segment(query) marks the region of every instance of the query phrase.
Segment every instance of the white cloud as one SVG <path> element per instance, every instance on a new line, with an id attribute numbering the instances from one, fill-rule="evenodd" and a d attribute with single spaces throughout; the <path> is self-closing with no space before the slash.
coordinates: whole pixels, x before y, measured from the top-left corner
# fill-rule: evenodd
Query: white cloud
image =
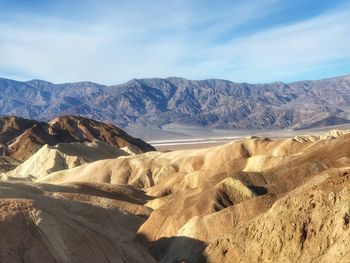
<path id="1" fill-rule="evenodd" d="M 196 56 L 208 58 L 197 65 L 197 68 L 201 68 L 203 75 L 209 74 L 219 77 L 242 81 L 271 81 L 281 79 L 292 79 L 301 74 L 310 73 L 310 74 L 331 64 L 343 60 L 350 60 L 350 25 L 347 21 L 350 16 L 350 9 L 340 10 L 305 21 L 266 30 L 233 40 L 221 45 L 202 51 Z"/>
<path id="2" fill-rule="evenodd" d="M 132 78 L 149 77 L 183 76 L 191 79 L 206 78 L 223 78 L 238 81 L 267 81 L 292 78 L 303 72 L 313 72 L 319 68 L 343 59 L 350 58 L 350 26 L 347 20 L 350 14 L 349 7 L 305 21 L 252 33 L 223 43 L 219 39 L 221 34 L 230 30 L 237 30 L 252 18 L 268 16 L 273 9 L 275 1 L 261 2 L 240 2 L 233 8 L 220 7 L 222 12 L 213 12 L 209 9 L 196 10 L 196 6 L 190 6 L 187 1 L 158 1 L 159 5 L 153 5 L 148 2 L 135 4 L 129 2 L 115 6 L 106 6 L 101 9 L 96 8 L 95 16 L 80 22 L 78 18 L 73 20 L 16 14 L 17 18 L 12 21 L 0 21 L 0 69 L 6 69 L 6 72 L 22 72 L 16 77 L 20 79 L 39 78 L 57 82 L 88 80 L 109 84 L 125 81 Z"/>

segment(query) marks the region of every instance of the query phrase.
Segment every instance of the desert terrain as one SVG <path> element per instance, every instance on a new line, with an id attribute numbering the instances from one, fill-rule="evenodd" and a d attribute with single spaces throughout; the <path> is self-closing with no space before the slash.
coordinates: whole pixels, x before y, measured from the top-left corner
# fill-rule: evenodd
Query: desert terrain
<path id="1" fill-rule="evenodd" d="M 177 0 L 94 1 L 90 0 L 56 1 L 0 0 L 0 263 L 264 263 L 350 263 L 350 0 L 330 1 L 223 0 L 219 1 Z"/>
<path id="2" fill-rule="evenodd" d="M 350 248 L 350 131 L 344 129 L 322 130 L 306 135 L 309 131 L 291 131 L 284 136 L 254 136 L 231 138 L 217 138 L 217 145 L 211 145 L 213 139 L 184 139 L 173 142 L 162 142 L 154 145 L 158 150 L 141 140 L 133 138 L 115 126 L 80 117 L 65 116 L 46 123 L 39 123 L 13 117 L 2 119 L 0 136 L 3 149 L 0 189 L 0 227 L 2 235 L 0 250 L 0 262 L 223 262 L 349 262 Z M 158 151 L 162 143 L 163 147 L 176 146 L 177 150 Z M 188 149 L 192 143 L 198 145 L 198 149 Z"/>
<path id="3" fill-rule="evenodd" d="M 132 135 L 140 135 L 149 143 L 159 151 L 166 151 L 190 149 L 196 149 L 205 148 L 222 145 L 233 140 L 249 138 L 250 137 L 257 137 L 275 139 L 284 139 L 301 135 L 321 135 L 328 132 L 329 130 L 336 129 L 345 130 L 350 129 L 350 125 L 346 124 L 340 124 L 338 125 L 326 126 L 314 128 L 300 129 L 286 129 L 282 130 L 276 129 L 247 129 L 233 130 L 207 129 L 202 127 L 194 126 L 172 125 L 170 129 L 144 129 L 143 135 L 139 129 L 127 129 Z M 178 133 L 174 136 L 173 130 L 181 130 L 181 134 Z M 156 140 L 153 136 L 154 132 L 158 135 Z"/>

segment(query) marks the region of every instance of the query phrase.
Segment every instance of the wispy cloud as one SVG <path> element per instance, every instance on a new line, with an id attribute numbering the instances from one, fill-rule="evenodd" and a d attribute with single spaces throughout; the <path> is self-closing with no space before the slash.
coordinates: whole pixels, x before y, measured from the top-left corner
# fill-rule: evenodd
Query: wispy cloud
<path id="1" fill-rule="evenodd" d="M 215 63 L 209 63 L 204 61 L 202 65 L 196 65 L 203 68 L 204 74 L 211 72 L 215 75 L 222 77 L 229 75 L 231 79 L 259 81 L 265 81 L 297 79 L 300 74 L 304 76 L 317 74 L 320 76 L 325 73 L 323 69 L 330 65 L 336 66 L 336 62 L 343 63 L 344 60 L 350 60 L 350 24 L 346 22 L 350 14 L 350 9 L 336 10 L 334 12 L 319 16 L 305 21 L 261 31 L 248 36 L 242 37 L 204 51 L 199 56 L 207 57 L 209 61 L 215 61 Z"/>
<path id="2" fill-rule="evenodd" d="M 280 6 L 279 1 L 237 1 L 233 6 L 232 1 L 222 1 L 221 5 L 212 6 L 204 1 L 141 1 L 103 2 L 108 4 L 102 5 L 95 1 L 89 1 L 89 13 L 76 11 L 68 16 L 56 13 L 52 16 L 21 11 L 12 11 L 10 18 L 0 20 L 0 75 L 21 79 L 40 78 L 56 82 L 88 80 L 109 84 L 125 81 L 132 78 L 147 77 L 163 77 L 176 75 L 194 79 L 203 78 L 222 78 L 234 80 L 255 82 L 296 79 L 301 76 L 316 76 L 330 72 L 334 72 L 333 68 L 350 58 L 350 26 L 347 21 L 350 16 L 350 8 L 346 5 L 323 14 L 299 21 L 262 26 L 258 24 L 269 19 Z"/>

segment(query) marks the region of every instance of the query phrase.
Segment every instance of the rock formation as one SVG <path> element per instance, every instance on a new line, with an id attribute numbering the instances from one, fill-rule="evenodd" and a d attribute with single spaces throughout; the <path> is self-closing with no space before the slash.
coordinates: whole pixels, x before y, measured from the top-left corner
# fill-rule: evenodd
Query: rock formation
<path id="1" fill-rule="evenodd" d="M 152 146 L 139 139 L 134 138 L 115 126 L 86 118 L 75 116 L 61 116 L 47 123 L 24 119 L 16 117 L 4 117 L 0 119 L 0 135 L 1 153 L 21 161 L 28 159 L 31 156 L 45 144 L 52 146 L 61 143 L 84 142 L 92 142 L 96 140 L 100 140 L 118 148 L 127 147 L 132 148 L 132 151 L 140 153 L 155 150 Z"/>
<path id="2" fill-rule="evenodd" d="M 123 147 L 119 149 L 101 141 L 96 141 L 89 143 L 60 143 L 54 146 L 45 145 L 32 156 L 13 170 L 7 173 L 6 176 L 12 177 L 31 178 L 38 179 L 46 176 L 51 173 L 80 166 L 84 164 L 103 159 L 112 159 L 121 156 L 129 155 L 129 153 L 133 150 L 125 148 L 125 152 Z"/>

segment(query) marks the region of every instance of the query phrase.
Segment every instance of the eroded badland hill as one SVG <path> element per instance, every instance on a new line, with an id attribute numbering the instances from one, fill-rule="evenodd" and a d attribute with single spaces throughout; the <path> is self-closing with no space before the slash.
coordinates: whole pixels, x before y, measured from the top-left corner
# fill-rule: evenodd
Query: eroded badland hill
<path id="1" fill-rule="evenodd" d="M 8 118 L 1 122 L 3 146 L 8 156 L 3 157 L 0 187 L 0 262 L 9 262 L 225 262 L 349 262 L 350 246 L 350 132 L 343 130 L 334 130 L 321 136 L 299 136 L 286 139 L 251 138 L 236 140 L 224 145 L 203 149 L 162 152 L 153 151 L 151 146 L 126 134 L 118 128 L 86 119 L 63 117 L 45 124 Z M 9 168 L 8 158 L 16 160 Z"/>

